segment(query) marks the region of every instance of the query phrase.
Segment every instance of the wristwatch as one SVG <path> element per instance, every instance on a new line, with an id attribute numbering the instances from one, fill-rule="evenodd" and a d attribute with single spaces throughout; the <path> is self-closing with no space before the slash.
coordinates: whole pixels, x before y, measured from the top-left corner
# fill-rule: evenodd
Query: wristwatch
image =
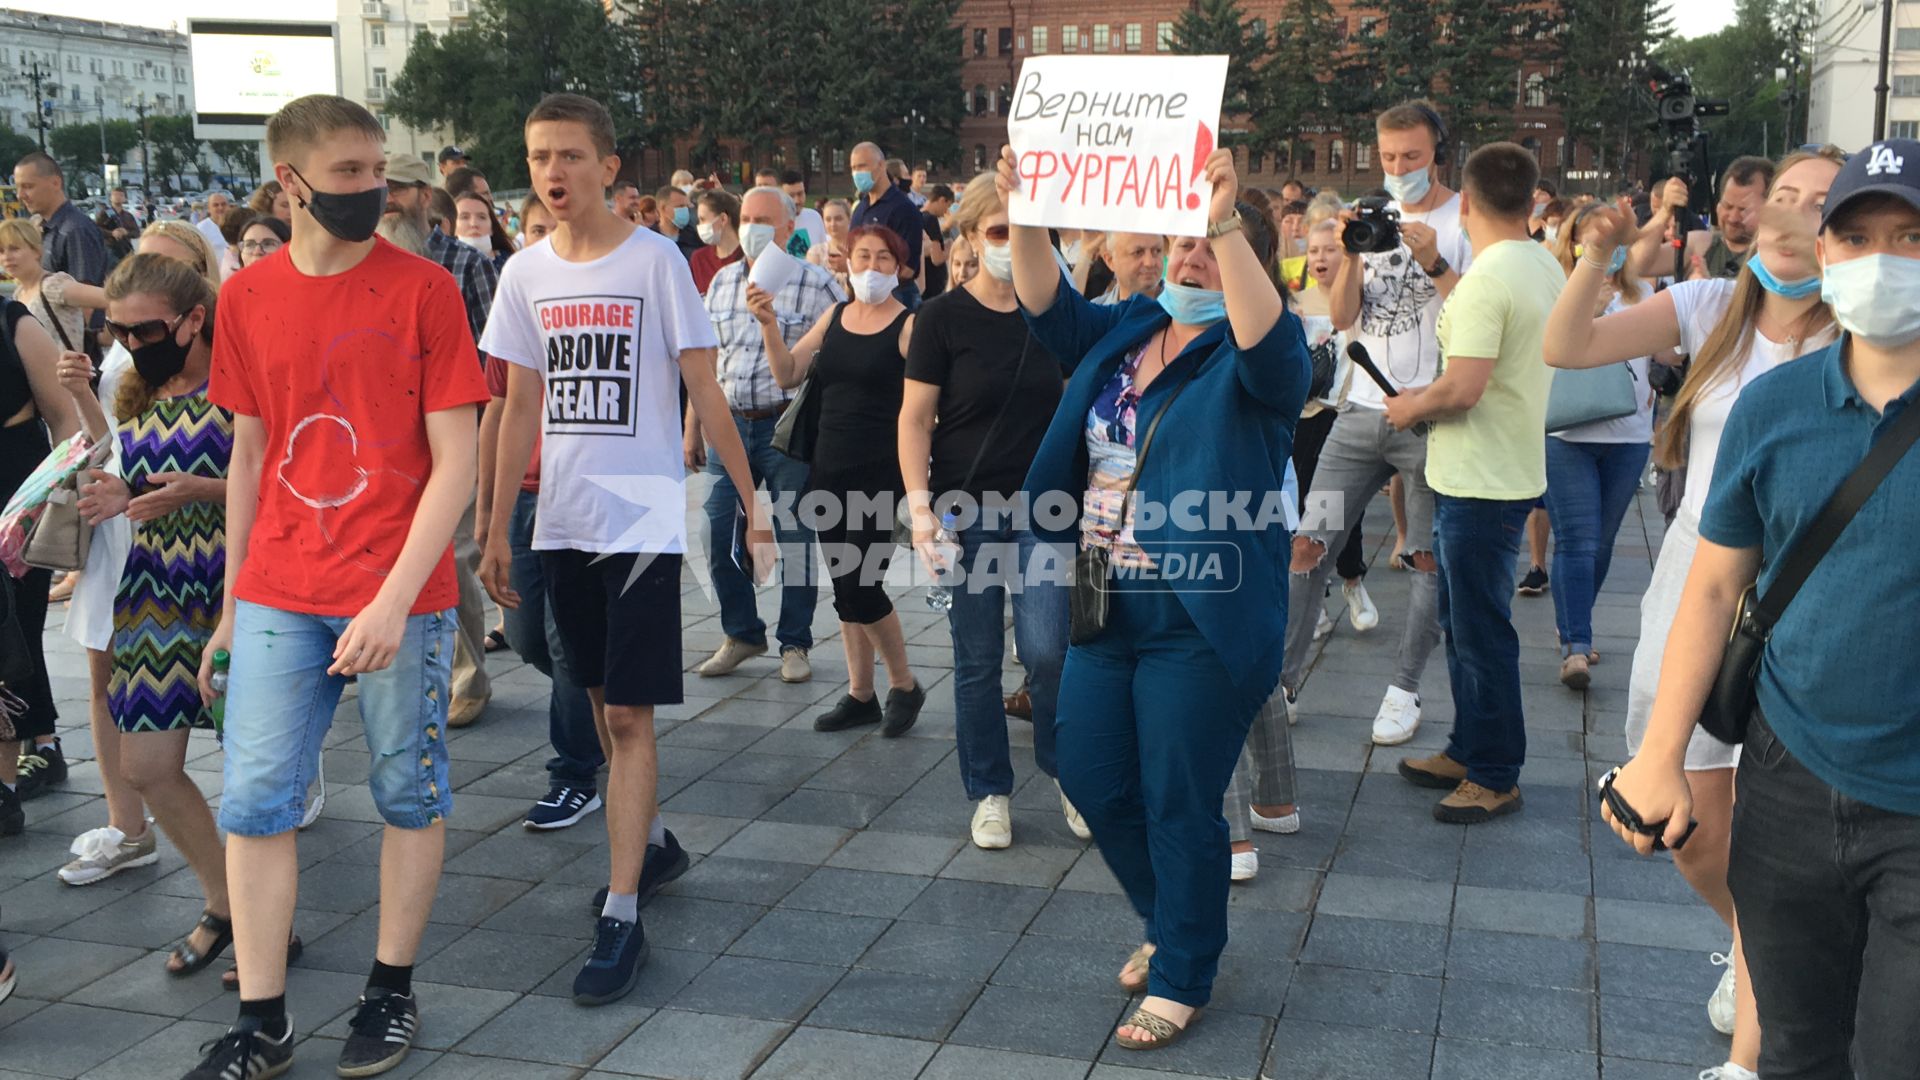
<path id="1" fill-rule="evenodd" d="M 1446 274 L 1451 268 L 1444 256 L 1439 256 L 1433 266 L 1423 268 L 1429 279 L 1436 279 Z"/>
<path id="2" fill-rule="evenodd" d="M 1245 224 L 1237 213 L 1222 221 L 1210 223 L 1208 227 L 1206 235 L 1209 240 L 1217 239 L 1232 232 L 1242 230 Z"/>

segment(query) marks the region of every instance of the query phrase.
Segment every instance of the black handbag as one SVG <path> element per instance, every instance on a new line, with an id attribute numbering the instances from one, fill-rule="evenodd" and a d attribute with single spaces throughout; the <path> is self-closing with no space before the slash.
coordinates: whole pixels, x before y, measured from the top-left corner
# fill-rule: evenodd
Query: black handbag
<path id="1" fill-rule="evenodd" d="M 1790 545 L 1783 559 L 1781 572 L 1763 595 L 1751 584 L 1741 596 L 1720 666 L 1699 719 L 1699 725 L 1720 742 L 1731 744 L 1743 743 L 1755 705 L 1757 680 L 1769 636 L 1787 606 L 1863 505 L 1920 436 L 1920 407 L 1908 406 L 1871 448 L 1863 460 L 1845 479 L 1801 535 Z"/>
<path id="2" fill-rule="evenodd" d="M 810 370 L 793 397 L 788 401 L 777 421 L 770 442 L 773 449 L 803 463 L 810 463 L 816 446 L 820 423 L 821 397 L 815 385 L 815 373 Z"/>
<path id="3" fill-rule="evenodd" d="M 1075 555 L 1073 581 L 1070 596 L 1070 645 L 1085 645 L 1103 635 L 1108 621 L 1111 547 L 1083 544 Z M 1121 530 L 1125 528 L 1130 502 L 1144 468 L 1147 455 L 1160 422 L 1197 372 L 1201 362 L 1196 360 L 1170 395 L 1153 417 L 1141 438 L 1133 470 L 1123 497 L 1118 520 Z"/>
<path id="4" fill-rule="evenodd" d="M 25 715 L 28 707 L 25 697 L 36 673 L 24 631 L 19 622 L 14 582 L 5 572 L 0 572 L 0 741 L 12 741 L 15 734 L 14 720 Z"/>

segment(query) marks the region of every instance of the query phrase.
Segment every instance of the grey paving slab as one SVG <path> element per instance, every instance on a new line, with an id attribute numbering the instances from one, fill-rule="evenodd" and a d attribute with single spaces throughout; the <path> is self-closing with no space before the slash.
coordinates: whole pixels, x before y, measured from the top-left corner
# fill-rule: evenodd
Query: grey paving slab
<path id="1" fill-rule="evenodd" d="M 821 867 L 779 901 L 780 906 L 848 915 L 896 918 L 933 882 L 930 878 L 826 867 Z"/>
<path id="2" fill-rule="evenodd" d="M 872 970 L 857 969 L 847 973 L 806 1017 L 808 1025 L 936 1041 L 944 1039 L 975 1001 L 983 988 L 976 982 Z"/>
<path id="3" fill-rule="evenodd" d="M 767 1058 L 792 1027 L 788 1024 L 662 1009 L 599 1062 L 597 1068 L 608 1073 L 649 1076 L 669 1080 L 743 1080 Z"/>
<path id="4" fill-rule="evenodd" d="M 1125 1002 L 1117 997 L 1035 991 L 1012 987 L 989 986 L 949 1037 L 949 1042 L 1036 1054 L 1092 1060 L 1108 1041 L 1119 1020 Z M 1046 1023 L 1032 1023 L 1034 1017 L 1045 1016 Z"/>
<path id="5" fill-rule="evenodd" d="M 800 1021 L 849 972 L 843 967 L 740 956 L 723 955 L 717 958 L 672 997 L 676 1007 L 698 1012 L 792 1022 Z"/>
<path id="6" fill-rule="evenodd" d="M 915 1076 L 939 1048 L 935 1043 L 865 1033 L 803 1027 L 795 1031 L 753 1076 L 758 1080 L 833 1080 L 848 1076 Z"/>
<path id="7" fill-rule="evenodd" d="M 1264 1073 L 1270 1077 L 1313 1077 L 1319 1080 L 1374 1080 L 1379 1077 L 1426 1076 L 1431 1066 L 1435 1039 L 1426 1034 L 1311 1021 L 1283 1015 L 1277 1023 Z"/>
<path id="8" fill-rule="evenodd" d="M 1440 979 L 1302 963 L 1298 966 L 1288 993 L 1283 1014 L 1287 1018 L 1359 1025 L 1428 1034 L 1433 1033 L 1440 1006 L 1442 985 Z"/>
<path id="9" fill-rule="evenodd" d="M 58 1077 L 78 1077 L 171 1025 L 164 1018 L 148 1015 L 57 1002 L 36 1013 L 30 1021 L 30 1038 L 7 1038 L 5 1056 L 7 1066 L 27 1073 Z"/>
<path id="10" fill-rule="evenodd" d="M 1436 1043 L 1432 1075 L 1435 1080 L 1484 1080 L 1489 1077 L 1524 1076 L 1546 1080 L 1598 1080 L 1600 1063 L 1595 1055 L 1517 1046 L 1463 1041 L 1442 1036 Z M 1615 1073 L 1609 1067 L 1607 1074 L 1609 1080 L 1614 1080 Z"/>
<path id="11" fill-rule="evenodd" d="M 1446 972 L 1447 933 L 1444 927 L 1413 923 L 1353 918 L 1323 914 L 1314 919 L 1300 957 L 1303 962 L 1419 975 L 1438 976 Z"/>
<path id="12" fill-rule="evenodd" d="M 1000 1080 L 1084 1080 L 1088 1073 L 1086 1062 L 958 1045 L 948 1045 L 941 1048 L 920 1076 L 920 1080 L 975 1080 L 982 1077 L 994 1077 Z"/>
<path id="13" fill-rule="evenodd" d="M 1584 1052 L 1596 1052 L 1596 999 L 1591 993 L 1448 978 L 1443 995 L 1439 1034 L 1444 1037 Z"/>

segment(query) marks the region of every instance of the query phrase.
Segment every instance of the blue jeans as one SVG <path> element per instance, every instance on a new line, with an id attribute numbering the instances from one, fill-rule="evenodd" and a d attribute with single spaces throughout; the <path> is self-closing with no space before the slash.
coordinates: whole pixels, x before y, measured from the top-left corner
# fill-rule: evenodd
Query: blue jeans
<path id="1" fill-rule="evenodd" d="M 517 497 L 510 525 L 509 543 L 511 548 L 510 583 L 521 599 L 520 607 L 503 611 L 507 639 L 514 651 L 552 681 L 549 704 L 549 737 L 556 754 L 546 762 L 553 786 L 597 789 L 596 771 L 606 762 L 595 725 L 590 696 L 573 681 L 548 599 L 542 560 L 532 548 L 538 493 L 522 492 Z"/>
<path id="2" fill-rule="evenodd" d="M 1052 556 L 1057 570 L 1071 565 L 1071 548 L 1043 543 L 1031 532 L 1003 525 L 990 529 L 977 526 L 961 531 L 963 580 L 955 587 L 948 616 L 955 652 L 954 688 L 958 761 L 968 799 L 1013 794 L 1013 776 L 1001 677 L 1005 638 L 1003 614 L 1011 591 L 1016 645 L 1028 675 L 1033 709 L 1034 757 L 1044 775 L 1056 777 L 1054 728 L 1061 673 L 1066 655 L 1069 623 L 1068 590 L 1060 576 L 1043 573 L 1027 576 L 1037 553 Z"/>
<path id="3" fill-rule="evenodd" d="M 810 649 L 817 590 L 813 575 L 813 533 L 798 521 L 792 505 L 806 489 L 810 467 L 771 448 L 776 418 L 749 421 L 735 416 L 734 422 L 747 453 L 752 478 L 778 505 L 782 494 L 790 495 L 787 513 L 775 513 L 774 526 L 782 554 L 780 616 L 775 634 L 780 646 Z M 709 559 L 713 585 L 720 607 L 723 632 L 729 637 L 754 645 L 766 644 L 766 624 L 758 614 L 753 583 L 734 561 L 737 531 L 742 530 L 740 497 L 717 455 L 710 451 L 707 472 L 716 479 L 704 506 L 709 522 Z"/>
<path id="4" fill-rule="evenodd" d="M 1455 724 L 1445 753 L 1466 766 L 1468 779 L 1494 792 L 1514 789 L 1525 758 L 1526 743 L 1518 666 L 1520 641 L 1511 621 L 1511 600 L 1514 590 L 1514 563 L 1534 500 L 1492 500 L 1459 498 L 1436 493 L 1434 543 L 1439 570 L 1438 606 L 1455 709 Z"/>
<path id="5" fill-rule="evenodd" d="M 265 838 L 294 830 L 303 818 L 307 788 L 318 769 L 321 748 L 347 680 L 328 673 L 335 648 L 351 618 L 290 612 L 240 600 L 236 606 L 224 732 L 224 783 L 217 824 L 228 834 Z M 454 617 L 450 610 L 408 616 L 398 651 L 387 668 L 357 676 L 358 707 L 371 762 L 368 782 L 375 806 L 387 824 L 406 829 L 423 829 L 443 819 L 453 807 L 444 730 L 450 691 Z"/>
<path id="6" fill-rule="evenodd" d="M 1565 655 L 1590 652 L 1593 642 L 1591 619 L 1594 599 L 1607 577 L 1616 534 L 1633 499 L 1650 451 L 1649 444 L 1569 442 L 1550 435 L 1546 440 L 1547 502 L 1555 544 L 1553 563 L 1553 594 L 1557 626 Z"/>

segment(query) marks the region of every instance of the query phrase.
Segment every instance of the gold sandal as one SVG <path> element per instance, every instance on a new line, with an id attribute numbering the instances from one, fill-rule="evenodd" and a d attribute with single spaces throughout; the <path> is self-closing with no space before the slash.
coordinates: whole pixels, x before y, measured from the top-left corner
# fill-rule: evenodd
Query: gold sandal
<path id="1" fill-rule="evenodd" d="M 1130 995 L 1140 993 L 1147 989 L 1150 959 L 1155 950 L 1155 945 L 1143 944 L 1130 955 L 1118 977 L 1119 986 Z M 1129 976 L 1138 974 L 1138 982 L 1129 981 Z"/>
<path id="2" fill-rule="evenodd" d="M 1200 1016 L 1200 1010 L 1196 1009 L 1190 1016 L 1186 1026 L 1178 1026 L 1168 1019 L 1140 1007 L 1122 1026 L 1145 1029 L 1151 1037 L 1143 1040 L 1116 1034 L 1116 1042 L 1123 1048 L 1131 1050 L 1153 1050 L 1167 1047 L 1178 1041 Z"/>

